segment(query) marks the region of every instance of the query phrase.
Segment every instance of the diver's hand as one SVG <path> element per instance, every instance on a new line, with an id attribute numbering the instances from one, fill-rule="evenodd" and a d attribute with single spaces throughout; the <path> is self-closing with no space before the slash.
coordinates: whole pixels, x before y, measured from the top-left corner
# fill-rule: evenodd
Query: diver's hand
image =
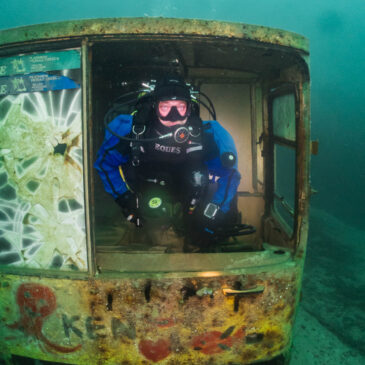
<path id="1" fill-rule="evenodd" d="M 148 121 L 151 113 L 152 105 L 154 105 L 150 102 L 149 101 L 141 103 L 137 104 L 137 109 L 133 116 L 133 124 L 136 126 L 141 126 L 145 125 Z"/>
<path id="2" fill-rule="evenodd" d="M 130 223 L 134 223 L 137 227 L 142 227 L 142 220 L 139 215 L 139 210 L 138 197 L 133 193 L 129 191 L 128 191 L 121 195 L 115 200 L 117 204 L 121 207 L 122 211 L 122 212 L 125 217 Z"/>

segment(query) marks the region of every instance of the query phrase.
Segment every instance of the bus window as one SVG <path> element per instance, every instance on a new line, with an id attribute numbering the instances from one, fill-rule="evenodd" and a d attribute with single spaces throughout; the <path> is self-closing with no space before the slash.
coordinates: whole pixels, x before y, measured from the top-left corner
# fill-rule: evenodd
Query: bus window
<path id="1" fill-rule="evenodd" d="M 293 232 L 294 226 L 294 204 L 295 182 L 295 150 L 279 145 L 275 145 L 274 152 L 275 163 L 274 200 L 274 209 L 286 223 L 290 234 Z"/>
<path id="2" fill-rule="evenodd" d="M 171 215 L 173 224 L 169 223 L 164 225 L 164 230 L 156 229 L 157 225 L 150 227 L 146 218 L 144 227 L 135 229 L 123 216 L 120 208 L 106 191 L 105 186 L 97 172 L 101 170 L 105 155 L 100 153 L 108 123 L 117 115 L 130 114 L 135 110 L 136 101 L 128 103 L 143 85 L 151 84 L 165 74 L 176 72 L 184 76 L 185 81 L 193 85 L 196 99 L 203 100 L 194 112 L 207 122 L 216 119 L 232 137 L 235 143 L 238 159 L 238 170 L 242 178 L 238 189 L 237 206 L 241 214 L 237 216 L 237 223 L 255 227 L 259 229 L 264 208 L 263 195 L 256 192 L 253 186 L 252 127 L 252 84 L 257 75 L 237 66 L 245 50 L 237 50 L 223 43 L 218 56 L 215 44 L 200 42 L 179 42 L 166 40 L 162 42 L 132 41 L 113 42 L 112 53 L 109 42 L 92 44 L 91 80 L 92 79 L 93 160 L 99 170 L 93 170 L 93 226 L 98 264 L 103 268 L 112 268 L 111 262 L 117 253 L 154 254 L 193 252 L 189 247 L 186 251 L 184 225 L 179 226 L 179 218 L 183 225 L 181 206 L 167 206 L 166 212 Z M 229 242 L 223 249 L 240 251 L 255 250 L 260 238 L 252 229 L 251 235 L 241 236 L 235 239 L 228 237 Z M 109 179 L 114 172 L 128 182 L 128 170 L 124 171 L 122 166 L 122 171 L 108 170 Z M 155 193 L 160 187 L 151 186 L 158 203 L 165 198 Z M 211 113 L 204 105 L 214 105 L 215 113 Z M 213 179 L 219 176 L 210 176 L 211 182 L 210 186 L 214 187 Z M 154 177 L 144 180 L 153 182 L 158 180 Z M 139 200 L 142 212 L 143 196 Z M 202 96 L 207 94 L 209 102 Z M 119 186 L 113 186 L 116 192 Z M 107 181 L 107 188 L 112 185 Z M 202 46 L 205 52 L 201 52 Z"/>
<path id="3" fill-rule="evenodd" d="M 287 233 L 291 235 L 294 229 L 295 187 L 295 178 L 296 166 L 295 159 L 296 155 L 295 142 L 296 137 L 295 98 L 294 94 L 290 93 L 275 97 L 272 102 L 272 120 L 273 126 L 274 156 L 274 211 L 279 217 L 286 229 Z"/>
<path id="4" fill-rule="evenodd" d="M 26 54 L 0 58 L 0 233 L 0 265 L 28 268 L 87 271 L 84 204 L 83 171 L 81 120 L 81 86 L 80 49 L 69 49 L 58 51 Z"/>

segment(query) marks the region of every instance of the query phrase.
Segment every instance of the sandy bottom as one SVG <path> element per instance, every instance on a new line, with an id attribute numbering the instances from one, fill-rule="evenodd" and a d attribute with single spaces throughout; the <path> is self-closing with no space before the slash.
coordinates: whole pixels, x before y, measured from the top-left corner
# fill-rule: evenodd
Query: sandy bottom
<path id="1" fill-rule="evenodd" d="M 351 227 L 322 211 L 317 209 L 312 209 L 309 243 L 304 274 L 302 298 L 294 330 L 294 339 L 291 365 L 334 364 L 348 365 L 365 364 L 365 232 Z"/>
<path id="2" fill-rule="evenodd" d="M 326 364 L 337 365 L 361 365 L 365 364 L 365 357 L 356 349 L 343 343 L 334 333 L 323 325 L 313 316 L 300 307 L 294 331 L 294 340 L 290 365 L 322 365 Z"/>

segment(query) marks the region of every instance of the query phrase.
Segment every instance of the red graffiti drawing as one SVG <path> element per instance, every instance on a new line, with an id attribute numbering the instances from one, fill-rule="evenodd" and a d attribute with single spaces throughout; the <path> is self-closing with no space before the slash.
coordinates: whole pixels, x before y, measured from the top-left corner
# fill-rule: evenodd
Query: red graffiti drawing
<path id="1" fill-rule="evenodd" d="M 142 354 L 148 359 L 154 361 L 152 362 L 157 362 L 167 357 L 170 353 L 171 352 L 170 347 L 170 341 L 165 339 L 160 339 L 155 342 L 154 342 L 150 340 L 142 340 L 139 344 L 139 349 Z"/>
<path id="2" fill-rule="evenodd" d="M 28 335 L 34 336 L 45 344 L 48 349 L 64 353 L 68 353 L 76 351 L 80 349 L 81 345 L 76 346 L 71 348 L 58 345 L 51 342 L 43 335 L 42 330 L 45 319 L 56 309 L 56 298 L 51 289 L 45 286 L 31 283 L 20 285 L 17 291 L 17 296 L 16 298 L 20 313 L 20 317 L 19 321 L 11 325 L 8 325 L 9 328 L 21 330 Z"/>
<path id="3" fill-rule="evenodd" d="M 240 340 L 244 337 L 244 331 L 241 327 L 232 337 L 231 334 L 234 330 L 234 326 L 227 329 L 224 333 L 217 331 L 212 331 L 195 337 L 192 342 L 192 345 L 195 350 L 198 350 L 207 355 L 216 354 L 226 350 L 230 350 L 234 343 Z"/>

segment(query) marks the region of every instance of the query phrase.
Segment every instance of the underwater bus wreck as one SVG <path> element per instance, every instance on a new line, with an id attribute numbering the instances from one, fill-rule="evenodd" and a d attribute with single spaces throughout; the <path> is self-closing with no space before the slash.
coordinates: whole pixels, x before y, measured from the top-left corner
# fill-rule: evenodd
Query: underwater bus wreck
<path id="1" fill-rule="evenodd" d="M 289 32 L 264 27 L 225 22 L 154 18 L 123 18 L 72 21 L 23 27 L 0 31 L 0 352 L 4 363 L 17 364 L 30 359 L 71 364 L 242 364 L 287 359 L 291 344 L 293 324 L 300 293 L 308 230 L 310 138 L 308 41 L 303 37 Z M 256 227 L 252 234 L 230 238 L 208 253 L 183 252 L 178 242 L 163 241 L 159 244 L 142 242 L 127 242 L 122 230 L 120 209 L 105 192 L 93 166 L 105 132 L 104 118 L 115 100 L 173 68 L 195 87 L 195 95 L 200 104 L 201 118 L 207 120 L 213 105 L 218 119 L 233 136 L 238 150 L 238 165 L 242 178 L 238 191 L 238 204 L 242 223 Z M 209 101 L 203 102 L 203 94 L 209 96 Z"/>

